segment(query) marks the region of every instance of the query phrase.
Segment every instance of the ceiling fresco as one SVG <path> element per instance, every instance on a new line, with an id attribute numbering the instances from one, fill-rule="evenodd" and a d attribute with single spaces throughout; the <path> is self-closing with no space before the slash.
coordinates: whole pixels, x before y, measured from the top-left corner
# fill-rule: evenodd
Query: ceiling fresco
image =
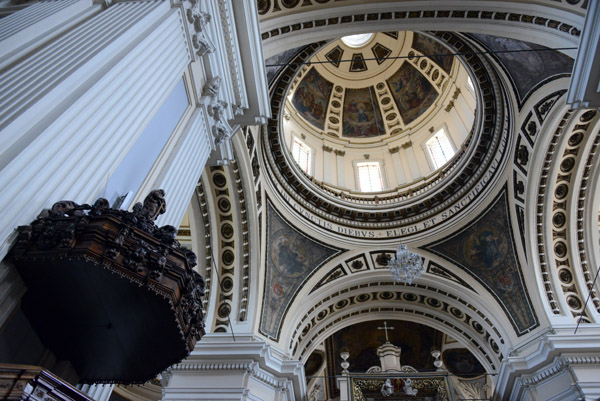
<path id="1" fill-rule="evenodd" d="M 267 230 L 265 286 L 260 327 L 261 333 L 273 339 L 278 339 L 281 324 L 288 307 L 298 291 L 309 278 L 315 272 L 325 263 L 333 257 L 342 252 L 342 250 L 322 244 L 298 231 L 285 221 L 268 201 L 267 206 Z"/>
<path id="2" fill-rule="evenodd" d="M 317 72 L 315 68 L 311 68 L 305 75 L 295 91 L 292 99 L 292 103 L 300 115 L 307 121 L 319 129 L 323 130 L 328 103 L 333 86 L 333 84 L 324 78 Z"/>
<path id="3" fill-rule="evenodd" d="M 374 137 L 385 134 L 384 126 L 376 96 L 372 87 L 357 89 L 346 89 L 344 98 L 343 119 L 343 136 L 355 138 L 358 137 Z"/>
<path id="4" fill-rule="evenodd" d="M 557 51 L 542 46 L 527 42 L 506 38 L 480 34 L 471 35 L 485 45 L 501 63 L 508 72 L 521 106 L 530 94 L 539 84 L 561 77 L 570 76 L 573 66 L 573 59 Z"/>
<path id="5" fill-rule="evenodd" d="M 510 223 L 506 187 L 492 203 L 488 210 L 466 227 L 452 235 L 423 248 L 430 251 L 463 268 L 489 290 L 496 298 L 503 308 L 518 335 L 524 334 L 538 326 L 538 321 L 531 304 L 523 279 L 515 248 L 515 244 Z"/>
<path id="6" fill-rule="evenodd" d="M 418 33 L 414 33 L 412 47 L 435 62 L 440 67 L 449 75 L 451 71 L 454 57 L 449 50 L 437 42 L 430 38 Z"/>
<path id="7" fill-rule="evenodd" d="M 414 67 L 408 62 L 404 62 L 397 72 L 387 80 L 389 86 L 400 113 L 405 124 L 409 124 L 420 116 L 434 103 L 438 96 L 438 93 L 428 80 Z"/>
<path id="8" fill-rule="evenodd" d="M 286 63 L 290 62 L 291 59 L 305 47 L 301 46 L 280 53 L 276 55 L 265 60 L 266 69 L 267 75 L 267 80 L 270 82 L 280 69 L 284 68 Z"/>

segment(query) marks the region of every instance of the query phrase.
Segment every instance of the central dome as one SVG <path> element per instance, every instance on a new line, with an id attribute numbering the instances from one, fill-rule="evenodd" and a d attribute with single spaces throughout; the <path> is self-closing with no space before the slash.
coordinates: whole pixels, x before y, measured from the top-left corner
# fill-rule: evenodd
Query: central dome
<path id="1" fill-rule="evenodd" d="M 290 87 L 284 109 L 285 119 L 283 128 L 287 146 L 300 169 L 317 181 L 337 189 L 345 189 L 351 192 L 378 192 L 397 189 L 422 180 L 432 174 L 450 160 L 468 136 L 474 120 L 476 101 L 467 71 L 462 64 L 443 44 L 427 34 L 414 32 L 379 32 L 346 37 L 333 41 L 319 50 L 301 70 Z M 377 183 L 363 185 L 366 179 Z"/>

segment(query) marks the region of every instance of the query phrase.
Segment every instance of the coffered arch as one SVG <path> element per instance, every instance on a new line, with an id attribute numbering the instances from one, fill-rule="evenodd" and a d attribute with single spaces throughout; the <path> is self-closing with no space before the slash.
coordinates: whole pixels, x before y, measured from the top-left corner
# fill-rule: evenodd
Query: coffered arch
<path id="1" fill-rule="evenodd" d="M 359 321 L 389 319 L 414 321 L 434 328 L 449 335 L 471 351 L 480 361 L 489 373 L 496 372 L 511 346 L 511 334 L 504 329 L 511 325 L 504 319 L 489 308 L 491 297 L 487 296 L 478 287 L 480 294 L 460 286 L 447 283 L 432 275 L 426 275 L 420 279 L 418 283 L 411 286 L 392 282 L 388 270 L 354 274 L 319 288 L 308 296 L 302 297 L 303 302 L 295 302 L 287 318 L 281 337 L 281 342 L 295 358 L 306 360 L 312 351 L 324 340 L 335 332 Z M 472 296 L 465 296 L 468 291 Z"/>
<path id="2" fill-rule="evenodd" d="M 420 31 L 437 30 L 483 33 L 508 37 L 521 40 L 525 38 L 534 43 L 546 45 L 550 42 L 557 47 L 569 47 L 576 46 L 582 29 L 587 1 L 570 2 L 543 1 L 534 8 L 520 1 L 474 2 L 448 5 L 448 2 L 441 0 L 430 2 L 408 0 L 395 2 L 389 1 L 369 2 L 369 11 L 365 12 L 363 5 L 360 1 L 303 1 L 259 0 L 258 3 L 265 54 L 267 58 L 286 50 L 320 40 L 333 38 L 341 36 L 373 31 L 376 22 L 376 31 L 394 31 L 399 29 Z M 566 53 L 575 56 L 575 50 L 571 50 Z"/>

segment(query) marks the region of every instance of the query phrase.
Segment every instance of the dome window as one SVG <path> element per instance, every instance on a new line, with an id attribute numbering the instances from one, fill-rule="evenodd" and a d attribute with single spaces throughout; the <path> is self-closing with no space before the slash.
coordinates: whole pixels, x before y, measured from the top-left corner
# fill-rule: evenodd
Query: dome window
<path id="1" fill-rule="evenodd" d="M 431 160 L 433 164 L 434 169 L 439 169 L 453 157 L 456 152 L 445 129 L 441 128 L 425 143 Z"/>
<path id="2" fill-rule="evenodd" d="M 298 138 L 294 137 L 292 145 L 292 155 L 294 159 L 298 165 L 306 174 L 311 175 L 312 149 Z"/>
<path id="3" fill-rule="evenodd" d="M 383 180 L 381 171 L 381 167 L 379 162 L 368 161 L 369 162 L 360 162 L 356 163 L 357 174 L 358 178 L 359 190 L 362 192 L 378 192 L 383 190 Z"/>

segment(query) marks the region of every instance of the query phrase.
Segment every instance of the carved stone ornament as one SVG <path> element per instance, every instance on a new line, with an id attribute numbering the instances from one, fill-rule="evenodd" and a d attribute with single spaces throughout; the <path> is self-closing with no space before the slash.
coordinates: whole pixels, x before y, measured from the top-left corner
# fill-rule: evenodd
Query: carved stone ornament
<path id="1" fill-rule="evenodd" d="M 214 140 L 216 145 L 220 145 L 224 143 L 229 137 L 228 129 L 222 124 L 218 123 L 212 127 L 212 129 Z"/>
<path id="2" fill-rule="evenodd" d="M 217 98 L 221 83 L 221 78 L 218 76 L 216 76 L 212 78 L 204 85 L 202 92 L 202 97 L 207 97 L 215 99 Z"/>
<path id="3" fill-rule="evenodd" d="M 23 300 L 23 309 L 41 340 L 61 360 L 70 361 L 83 382 L 143 383 L 188 355 L 205 332 L 202 299 L 205 289 L 204 279 L 193 269 L 197 261 L 196 255 L 176 241 L 177 229 L 169 225 L 157 227 L 153 221 L 166 211 L 165 192 L 159 189 L 151 192 L 142 203 L 136 203 L 130 211 L 111 209 L 107 200 L 100 197 L 92 206 L 68 201 L 60 201 L 28 226 L 19 227 L 17 240 L 9 257 L 29 289 Z"/>
<path id="4" fill-rule="evenodd" d="M 197 5 L 194 5 L 186 10 L 186 16 L 190 24 L 192 24 L 196 32 L 199 33 L 203 31 L 204 27 L 210 23 L 211 19 L 211 15 L 207 13 L 203 12 L 199 10 Z"/>
<path id="5" fill-rule="evenodd" d="M 206 38 L 201 34 L 195 34 L 192 38 L 192 43 L 196 51 L 197 56 L 201 57 L 207 54 L 213 53 L 215 50 L 215 46 Z"/>

